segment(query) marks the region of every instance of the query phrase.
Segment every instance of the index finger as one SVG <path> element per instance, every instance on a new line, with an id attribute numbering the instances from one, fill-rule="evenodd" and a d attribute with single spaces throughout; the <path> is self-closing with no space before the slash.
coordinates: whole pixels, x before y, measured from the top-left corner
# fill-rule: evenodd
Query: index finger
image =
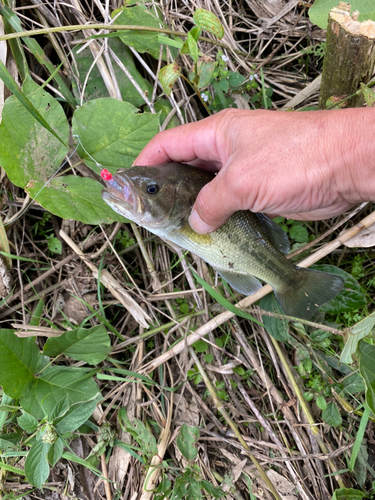
<path id="1" fill-rule="evenodd" d="M 192 162 L 196 160 L 202 160 L 205 162 L 221 162 L 217 141 L 216 124 L 215 115 L 194 123 L 183 125 L 158 133 L 147 145 L 142 151 L 132 165 L 155 165 L 168 162 Z"/>

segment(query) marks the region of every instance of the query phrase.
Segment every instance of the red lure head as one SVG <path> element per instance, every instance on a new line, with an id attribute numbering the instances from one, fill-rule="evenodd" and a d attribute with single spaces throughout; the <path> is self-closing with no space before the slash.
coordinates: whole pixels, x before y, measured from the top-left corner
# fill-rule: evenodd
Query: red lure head
<path id="1" fill-rule="evenodd" d="M 110 181 L 112 178 L 112 174 L 107 169 L 103 168 L 100 174 L 103 180 L 106 181 Z"/>

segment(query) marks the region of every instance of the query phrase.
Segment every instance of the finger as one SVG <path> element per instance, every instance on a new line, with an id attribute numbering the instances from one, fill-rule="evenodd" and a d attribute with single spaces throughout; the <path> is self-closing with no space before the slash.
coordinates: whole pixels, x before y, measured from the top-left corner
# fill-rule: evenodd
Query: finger
<path id="1" fill-rule="evenodd" d="M 135 161 L 133 165 L 155 165 L 167 162 L 191 162 L 197 159 L 201 159 L 207 162 L 220 162 L 220 157 L 217 146 L 216 121 L 214 115 L 198 122 L 183 125 L 157 134 L 147 145 L 142 151 Z"/>
<path id="2" fill-rule="evenodd" d="M 219 173 L 212 181 L 203 187 L 198 196 L 194 205 L 189 219 L 189 223 L 193 230 L 201 234 L 206 234 L 215 230 L 227 221 L 233 213 L 241 209 L 240 199 L 234 195 L 230 186 L 225 180 L 226 176 Z"/>

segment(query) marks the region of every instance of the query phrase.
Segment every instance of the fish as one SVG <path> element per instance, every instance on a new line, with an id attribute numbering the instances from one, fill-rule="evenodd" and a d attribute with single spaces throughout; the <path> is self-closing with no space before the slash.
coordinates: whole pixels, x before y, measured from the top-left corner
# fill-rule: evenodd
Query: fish
<path id="1" fill-rule="evenodd" d="M 275 222 L 262 213 L 254 213 L 248 210 L 235 212 L 224 225 L 211 233 L 202 235 L 194 232 L 188 222 L 189 215 L 200 190 L 214 178 L 214 173 L 182 163 L 167 163 L 154 166 L 135 166 L 128 169 L 120 169 L 105 182 L 106 187 L 102 192 L 102 198 L 113 210 L 162 238 L 192 252 L 210 264 L 233 289 L 245 295 L 252 295 L 262 287 L 260 280 L 270 284 L 281 307 L 286 315 L 297 318 L 308 319 L 312 317 L 320 306 L 334 298 L 344 286 L 344 280 L 340 277 L 329 273 L 298 267 L 285 257 L 290 247 L 287 235 Z"/>

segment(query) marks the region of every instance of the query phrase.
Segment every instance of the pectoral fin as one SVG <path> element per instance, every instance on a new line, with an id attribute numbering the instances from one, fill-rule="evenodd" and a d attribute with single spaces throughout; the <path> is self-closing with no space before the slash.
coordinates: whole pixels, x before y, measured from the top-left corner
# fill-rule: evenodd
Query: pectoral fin
<path id="1" fill-rule="evenodd" d="M 266 235 L 272 244 L 280 251 L 286 255 L 290 249 L 290 245 L 287 234 L 282 230 L 278 224 L 273 221 L 268 217 L 262 213 L 255 213 L 261 223 L 264 231 Z"/>
<path id="2" fill-rule="evenodd" d="M 235 290 L 245 295 L 251 295 L 263 287 L 259 280 L 251 275 L 245 275 L 220 269 L 216 269 L 222 278 Z"/>

